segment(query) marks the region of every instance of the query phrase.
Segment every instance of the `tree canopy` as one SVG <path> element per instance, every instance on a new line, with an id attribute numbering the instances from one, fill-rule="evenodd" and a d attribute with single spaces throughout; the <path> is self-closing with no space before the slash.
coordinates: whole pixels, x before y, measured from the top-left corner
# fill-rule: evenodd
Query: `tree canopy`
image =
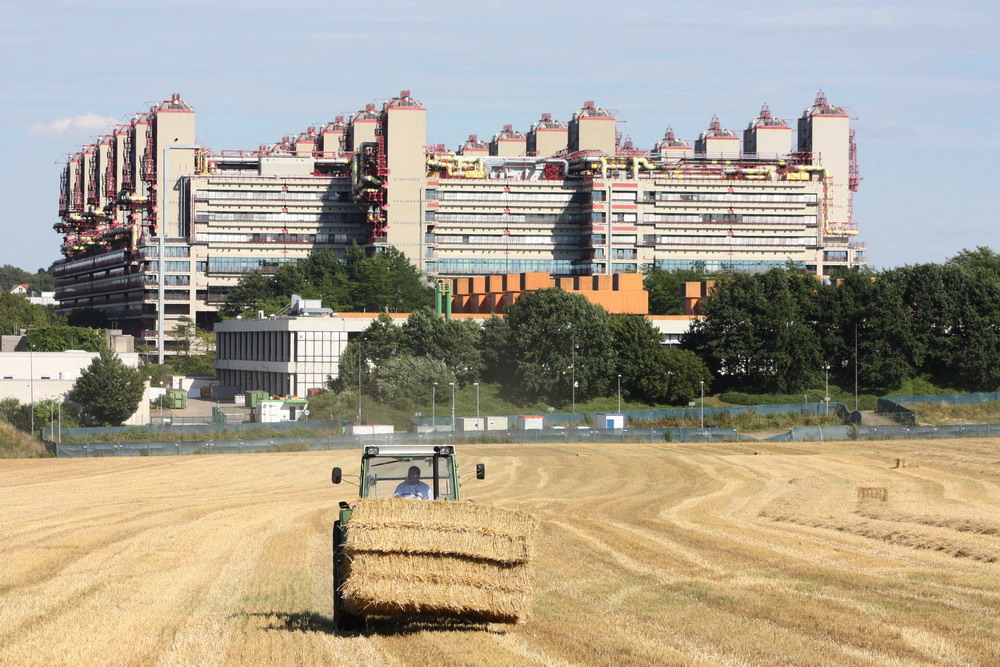
<path id="1" fill-rule="evenodd" d="M 557 288 L 547 288 L 524 294 L 505 310 L 507 341 L 491 341 L 502 347 L 497 360 L 500 365 L 491 371 L 505 387 L 509 395 L 521 394 L 531 398 L 544 397 L 554 402 L 568 402 L 574 394 L 574 378 L 576 383 L 575 396 L 577 400 L 607 394 L 617 374 L 615 353 L 607 311 L 580 295 L 569 293 Z M 494 333 L 504 330 L 497 328 Z"/>
<path id="2" fill-rule="evenodd" d="M 122 362 L 118 356 L 105 347 L 87 368 L 83 370 L 67 397 L 81 407 L 84 419 L 96 426 L 119 426 L 135 412 L 143 396 L 144 384 L 144 375 L 137 369 L 131 368 Z"/>
<path id="3" fill-rule="evenodd" d="M 262 309 L 271 314 L 287 308 L 292 293 L 311 299 L 320 299 L 324 306 L 340 312 L 409 312 L 433 304 L 433 290 L 403 253 L 392 246 L 370 257 L 355 243 L 341 259 L 330 249 L 315 250 L 303 261 L 279 265 L 274 275 L 269 277 L 255 271 L 244 275 L 228 295 L 220 310 L 230 317 Z"/>
<path id="4" fill-rule="evenodd" d="M 3 292 L 0 296 L 0 335 L 15 335 L 19 330 L 34 327 L 59 325 L 64 323 L 64 319 L 57 315 L 51 307 L 31 304 L 28 299 L 22 296 Z"/>
<path id="5" fill-rule="evenodd" d="M 649 313 L 655 315 L 684 315 L 684 301 L 682 293 L 683 282 L 704 280 L 704 276 L 700 273 L 694 271 L 681 269 L 671 270 L 664 270 L 654 265 L 647 269 L 643 283 L 649 299 Z"/>

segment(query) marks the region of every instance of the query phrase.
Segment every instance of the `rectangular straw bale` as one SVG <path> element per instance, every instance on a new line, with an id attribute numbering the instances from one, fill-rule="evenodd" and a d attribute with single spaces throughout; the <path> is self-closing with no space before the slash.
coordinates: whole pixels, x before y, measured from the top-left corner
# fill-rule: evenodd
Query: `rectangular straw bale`
<path id="1" fill-rule="evenodd" d="M 451 555 L 417 554 L 384 554 L 361 551 L 350 558 L 349 572 L 342 589 L 346 608 L 353 613 L 364 615 L 452 617 L 475 621 L 513 623 L 522 622 L 527 616 L 533 591 L 528 564 L 509 565 Z"/>
<path id="2" fill-rule="evenodd" d="M 354 507 L 348 527 L 345 551 L 349 554 L 361 552 L 444 554 L 491 560 L 502 563 L 521 563 L 530 561 L 537 523 L 532 516 L 521 511 L 487 505 L 446 501 L 424 501 L 408 499 L 360 499 Z"/>

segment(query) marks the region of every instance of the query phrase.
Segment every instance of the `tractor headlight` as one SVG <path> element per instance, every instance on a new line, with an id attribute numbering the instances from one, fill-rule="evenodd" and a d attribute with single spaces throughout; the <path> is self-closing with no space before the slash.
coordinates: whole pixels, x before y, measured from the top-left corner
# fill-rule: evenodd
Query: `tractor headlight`
<path id="1" fill-rule="evenodd" d="M 376 446 L 365 446 L 364 451 L 364 456 L 377 456 L 379 453 L 379 448 Z"/>

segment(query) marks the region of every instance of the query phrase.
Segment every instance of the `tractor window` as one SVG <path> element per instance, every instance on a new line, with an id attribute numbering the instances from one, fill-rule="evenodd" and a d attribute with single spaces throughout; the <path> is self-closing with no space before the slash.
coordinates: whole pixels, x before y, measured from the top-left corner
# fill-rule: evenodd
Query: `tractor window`
<path id="1" fill-rule="evenodd" d="M 388 458 L 377 457 L 369 459 L 367 476 L 363 482 L 362 496 L 372 498 L 388 498 L 394 496 L 398 487 L 407 480 L 409 469 L 414 466 L 420 470 L 419 481 L 429 486 L 430 496 L 434 497 L 434 457 L 407 456 Z M 450 500 L 454 499 L 449 470 L 451 460 L 447 457 L 439 457 L 438 462 L 438 499 Z"/>

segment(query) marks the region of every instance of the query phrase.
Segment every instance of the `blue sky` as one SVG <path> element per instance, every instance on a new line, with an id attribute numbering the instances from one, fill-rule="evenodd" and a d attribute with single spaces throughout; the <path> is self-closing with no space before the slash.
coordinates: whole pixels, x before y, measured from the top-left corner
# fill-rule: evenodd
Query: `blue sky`
<path id="1" fill-rule="evenodd" d="M 57 184 L 64 157 L 115 123 L 177 92 L 197 110 L 198 141 L 214 149 L 256 148 L 408 89 L 428 107 L 428 142 L 455 148 L 469 133 L 488 137 L 508 123 L 524 130 L 545 111 L 565 121 L 586 99 L 618 112 L 621 132 L 648 149 L 671 124 L 679 137 L 692 141 L 716 113 L 725 127 L 741 131 L 766 101 L 775 115 L 794 121 L 822 87 L 832 103 L 847 107 L 854 120 L 863 180 L 855 199 L 855 217 L 873 267 L 945 260 L 963 248 L 987 245 L 1000 251 L 1000 227 L 994 201 L 1000 157 L 1000 48 L 994 33 L 1000 14 L 994 2 L 800 2 L 631 3 L 622 9 L 608 2 L 508 2 L 493 8 L 475 2 L 361 3 L 182 0 L 156 4 L 115 0 L 0 2 L 0 194 L 2 198 L 0 261 L 33 271 L 58 259 Z"/>

